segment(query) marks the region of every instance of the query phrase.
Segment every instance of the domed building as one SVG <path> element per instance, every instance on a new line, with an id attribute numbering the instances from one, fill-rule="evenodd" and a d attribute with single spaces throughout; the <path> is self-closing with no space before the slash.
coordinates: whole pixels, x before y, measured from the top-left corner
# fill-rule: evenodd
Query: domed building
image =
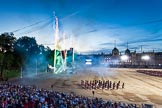
<path id="1" fill-rule="evenodd" d="M 130 56 L 131 54 L 130 50 L 127 48 L 125 51 L 125 55 Z"/>
<path id="2" fill-rule="evenodd" d="M 112 56 L 119 56 L 119 51 L 115 46 L 114 49 L 112 51 Z"/>
<path id="3" fill-rule="evenodd" d="M 131 64 L 131 53 L 129 49 L 128 48 L 128 41 L 127 44 L 127 49 L 125 50 L 125 54 L 127 58 L 127 59 L 124 60 L 124 64 Z"/>
<path id="4" fill-rule="evenodd" d="M 129 49 L 128 48 L 128 41 L 127 43 L 127 49 L 125 51 L 125 55 L 130 56 L 131 56 L 131 53 Z"/>
<path id="5" fill-rule="evenodd" d="M 111 63 L 110 65 L 112 66 L 116 66 L 119 65 L 120 58 L 119 53 L 119 51 L 115 46 L 113 50 L 112 50 Z"/>

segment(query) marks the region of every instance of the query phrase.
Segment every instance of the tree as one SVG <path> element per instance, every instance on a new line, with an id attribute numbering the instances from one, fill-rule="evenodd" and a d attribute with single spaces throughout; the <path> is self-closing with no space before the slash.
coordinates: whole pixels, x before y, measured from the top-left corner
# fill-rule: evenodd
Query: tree
<path id="1" fill-rule="evenodd" d="M 13 56 L 9 53 L 15 52 L 14 51 L 14 44 L 16 40 L 16 38 L 15 38 L 13 33 L 4 33 L 0 35 L 0 60 L 1 58 L 0 65 L 1 69 L 0 70 L 0 75 L 2 79 L 2 77 L 4 68 L 10 66 L 12 66 L 8 64 L 12 64 Z M 9 55 L 10 54 L 10 57 Z"/>
<path id="2" fill-rule="evenodd" d="M 39 50 L 38 45 L 34 37 L 29 37 L 25 36 L 20 38 L 16 41 L 15 46 L 15 51 L 20 53 L 22 57 L 24 62 L 28 62 L 26 61 L 30 60 L 31 57 L 34 56 L 38 55 L 40 51 Z"/>
<path id="3" fill-rule="evenodd" d="M 2 53 L 7 52 L 13 52 L 14 48 L 14 43 L 16 42 L 16 38 L 15 38 L 13 33 L 4 33 L 0 35 L 0 52 L 4 52 Z"/>

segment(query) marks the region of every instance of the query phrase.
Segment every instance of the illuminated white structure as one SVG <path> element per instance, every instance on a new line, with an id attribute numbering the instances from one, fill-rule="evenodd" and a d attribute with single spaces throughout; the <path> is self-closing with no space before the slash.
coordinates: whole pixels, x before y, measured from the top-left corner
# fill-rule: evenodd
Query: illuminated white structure
<path id="1" fill-rule="evenodd" d="M 126 55 L 123 55 L 119 58 L 121 58 L 121 61 L 126 61 L 130 58 Z"/>
<path id="2" fill-rule="evenodd" d="M 86 59 L 85 62 L 86 65 L 92 65 L 92 59 Z"/>
<path id="3" fill-rule="evenodd" d="M 141 57 L 141 59 L 146 61 L 149 60 L 150 60 L 150 56 L 146 55 L 145 55 Z"/>

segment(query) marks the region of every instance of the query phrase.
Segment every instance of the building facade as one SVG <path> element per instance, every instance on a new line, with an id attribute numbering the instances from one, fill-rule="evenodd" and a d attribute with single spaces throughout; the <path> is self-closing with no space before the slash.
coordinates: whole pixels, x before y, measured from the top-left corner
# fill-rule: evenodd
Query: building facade
<path id="1" fill-rule="evenodd" d="M 125 54 L 120 54 L 119 50 L 115 47 L 112 51 L 112 53 L 110 54 L 104 54 L 105 63 L 111 64 L 109 65 L 111 66 L 115 65 L 122 66 L 129 66 L 148 67 L 148 66 L 153 67 L 162 67 L 162 52 L 153 52 L 155 51 L 149 52 L 140 52 L 142 53 L 136 52 L 137 51 L 132 52 L 127 48 L 124 53 Z M 124 60 L 122 60 L 122 58 L 124 55 Z"/>
<path id="2" fill-rule="evenodd" d="M 86 61 L 83 59 L 87 57 L 91 59 L 92 59 L 93 64 L 97 65 L 100 64 L 105 64 L 106 66 L 115 67 L 124 67 L 141 68 L 139 67 L 144 68 L 162 68 L 162 52 L 153 52 L 155 51 L 149 52 L 141 52 L 141 53 L 134 51 L 132 52 L 127 48 L 123 54 L 121 54 L 119 50 L 117 49 L 119 48 L 114 47 L 114 48 L 111 53 L 107 54 L 103 53 L 97 54 L 83 55 L 79 55 L 81 56 L 83 61 Z M 124 59 L 121 58 L 123 57 Z"/>

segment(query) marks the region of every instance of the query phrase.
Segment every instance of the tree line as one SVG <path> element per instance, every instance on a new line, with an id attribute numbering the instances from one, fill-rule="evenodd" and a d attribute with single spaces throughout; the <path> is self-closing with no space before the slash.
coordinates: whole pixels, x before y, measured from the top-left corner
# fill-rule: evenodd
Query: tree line
<path id="1" fill-rule="evenodd" d="M 44 45 L 39 45 L 34 37 L 24 36 L 21 37 L 17 39 L 14 35 L 13 33 L 2 33 L 0 36 L 0 76 L 1 80 L 3 78 L 3 74 L 4 70 L 20 70 L 21 68 L 25 69 L 27 67 L 31 67 L 31 69 L 34 65 L 36 61 L 40 67 L 43 66 L 47 66 L 47 64 L 52 64 L 53 62 L 53 51 L 48 47 L 42 46 Z"/>

